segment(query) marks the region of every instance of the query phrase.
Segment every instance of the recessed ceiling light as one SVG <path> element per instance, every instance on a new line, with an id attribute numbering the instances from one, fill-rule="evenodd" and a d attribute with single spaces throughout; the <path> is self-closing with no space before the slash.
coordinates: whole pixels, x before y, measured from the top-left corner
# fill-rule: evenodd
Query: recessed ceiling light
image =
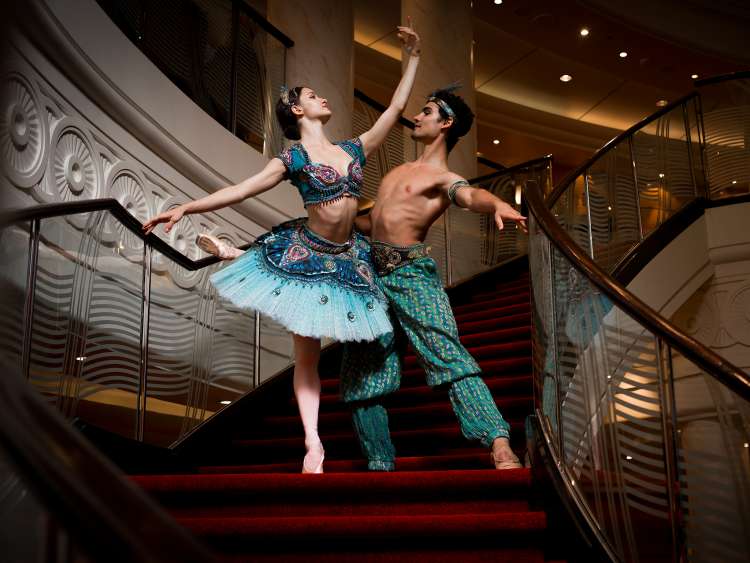
<path id="1" fill-rule="evenodd" d="M 582 28 L 580 31 L 580 35 L 584 37 L 588 36 L 589 34 L 589 29 L 587 28 Z"/>
<path id="2" fill-rule="evenodd" d="M 697 74 L 692 74 L 691 76 L 692 80 L 693 78 L 694 80 L 699 78 L 699 75 Z"/>
<path id="3" fill-rule="evenodd" d="M 562 74 L 564 75 L 560 76 L 560 80 L 563 82 L 569 82 L 574 78 L 570 75 L 568 74 Z"/>
<path id="4" fill-rule="evenodd" d="M 497 6 L 498 5 L 502 4 L 502 0 L 494 0 L 494 2 Z"/>
<path id="5" fill-rule="evenodd" d="M 500 140 L 496 138 L 492 140 L 493 144 L 498 145 L 500 142 Z"/>
<path id="6" fill-rule="evenodd" d="M 665 107 L 667 104 L 668 106 L 668 101 L 665 99 L 661 99 L 656 102 L 656 106 L 659 107 Z"/>
<path id="7" fill-rule="evenodd" d="M 628 55 L 628 53 L 624 51 L 621 51 L 619 54 L 620 58 L 626 58 Z"/>

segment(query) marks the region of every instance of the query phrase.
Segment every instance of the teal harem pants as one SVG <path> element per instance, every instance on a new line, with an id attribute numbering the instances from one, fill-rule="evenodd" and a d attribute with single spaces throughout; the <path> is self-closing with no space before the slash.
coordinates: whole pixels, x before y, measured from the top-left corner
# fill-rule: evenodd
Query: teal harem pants
<path id="1" fill-rule="evenodd" d="M 382 405 L 383 397 L 399 389 L 402 364 L 407 339 L 412 344 L 420 364 L 426 372 L 428 386 L 447 386 L 451 403 L 464 436 L 470 440 L 476 440 L 489 448 L 497 437 L 509 438 L 509 425 L 500 414 L 487 386 L 479 376 L 480 367 L 460 342 L 454 316 L 433 260 L 427 256 L 408 261 L 378 278 L 378 284 L 390 301 L 390 312 L 394 331 L 371 342 L 346 342 L 342 366 L 341 389 L 342 399 L 352 407 L 354 426 L 370 470 L 391 471 L 395 469 L 395 449 L 391 441 L 386 410 Z"/>

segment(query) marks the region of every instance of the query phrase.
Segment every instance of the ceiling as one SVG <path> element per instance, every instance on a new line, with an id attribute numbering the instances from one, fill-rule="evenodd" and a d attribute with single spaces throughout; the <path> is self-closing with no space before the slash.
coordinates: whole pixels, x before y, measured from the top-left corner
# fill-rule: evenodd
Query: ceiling
<path id="1" fill-rule="evenodd" d="M 478 151 L 507 166 L 551 151 L 563 167 L 574 167 L 620 130 L 624 130 L 656 110 L 660 99 L 673 100 L 692 90 L 693 73 L 703 77 L 750 68 L 750 49 L 739 48 L 743 44 L 750 45 L 746 30 L 750 27 L 750 7 L 741 0 L 630 0 L 624 3 L 611 0 L 505 0 L 498 6 L 491 0 L 473 0 L 475 85 L 477 91 Z M 400 49 L 393 30 L 400 20 L 401 0 L 354 0 L 356 55 L 355 65 L 357 86 L 376 99 L 387 102 L 400 74 Z M 565 73 L 574 78 L 565 84 L 558 78 Z M 583 26 L 590 30 L 585 38 L 579 32 Z M 685 17 L 691 25 L 682 27 L 680 19 Z M 619 56 L 621 50 L 629 53 L 625 59 Z"/>

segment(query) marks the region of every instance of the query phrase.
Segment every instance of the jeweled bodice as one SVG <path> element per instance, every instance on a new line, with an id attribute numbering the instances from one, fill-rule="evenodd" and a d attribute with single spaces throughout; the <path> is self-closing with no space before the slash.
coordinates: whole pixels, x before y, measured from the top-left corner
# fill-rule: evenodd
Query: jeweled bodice
<path id="1" fill-rule="evenodd" d="M 346 196 L 357 198 L 361 197 L 361 189 L 363 178 L 363 168 L 366 162 L 360 138 L 356 138 L 335 143 L 353 158 L 348 165 L 346 175 L 342 175 L 332 166 L 311 161 L 307 152 L 301 143 L 297 143 L 284 150 L 277 156 L 284 164 L 287 170 L 287 177 L 299 191 L 305 206 L 328 203 Z"/>

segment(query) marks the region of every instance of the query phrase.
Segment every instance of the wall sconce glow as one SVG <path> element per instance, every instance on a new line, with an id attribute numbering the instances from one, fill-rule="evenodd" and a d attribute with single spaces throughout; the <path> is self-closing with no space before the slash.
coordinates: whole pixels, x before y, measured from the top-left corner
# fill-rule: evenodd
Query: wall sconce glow
<path id="1" fill-rule="evenodd" d="M 494 145 L 498 145 L 500 142 L 500 140 L 496 138 L 497 139 L 493 139 L 493 141 L 492 141 Z"/>
<path id="2" fill-rule="evenodd" d="M 664 173 L 659 173 L 658 177 L 662 179 L 666 176 L 665 175 Z"/>
<path id="3" fill-rule="evenodd" d="M 610 206 L 607 207 L 608 211 L 612 211 L 612 207 Z"/>
<path id="4" fill-rule="evenodd" d="M 582 28 L 580 31 L 580 35 L 584 37 L 585 37 L 589 35 L 589 30 L 586 28 Z"/>
<path id="5" fill-rule="evenodd" d="M 228 405 L 231 404 L 232 401 L 228 400 L 224 400 L 220 401 L 220 404 L 224 405 Z"/>
<path id="6" fill-rule="evenodd" d="M 628 55 L 628 53 L 624 51 L 622 51 L 619 53 L 619 57 L 622 58 L 626 58 Z"/>
<path id="7" fill-rule="evenodd" d="M 744 448 L 749 448 L 750 446 L 750 444 L 747 442 L 746 441 L 743 445 Z"/>
<path id="8" fill-rule="evenodd" d="M 571 75 L 567 74 L 563 74 L 560 78 L 561 81 L 566 83 L 572 81 L 573 77 Z"/>
<path id="9" fill-rule="evenodd" d="M 76 357 L 76 361 L 82 362 L 85 361 L 87 357 L 85 356 L 78 356 L 80 357 Z"/>
<path id="10" fill-rule="evenodd" d="M 626 456 L 626 460 L 631 460 L 633 459 L 632 456 L 628 455 Z"/>
<path id="11" fill-rule="evenodd" d="M 656 106 L 659 107 L 665 107 L 667 104 L 668 106 L 668 101 L 665 99 L 661 99 L 656 102 Z"/>
<path id="12" fill-rule="evenodd" d="M 737 180 L 732 180 L 732 184 L 737 184 Z"/>
<path id="13" fill-rule="evenodd" d="M 697 74 L 692 74 L 691 76 L 692 80 L 693 78 L 694 80 L 699 78 L 699 75 Z"/>
<path id="14" fill-rule="evenodd" d="M 522 189 L 521 185 L 516 185 L 515 190 L 515 203 L 518 205 L 522 204 L 521 203 L 522 193 Z"/>

